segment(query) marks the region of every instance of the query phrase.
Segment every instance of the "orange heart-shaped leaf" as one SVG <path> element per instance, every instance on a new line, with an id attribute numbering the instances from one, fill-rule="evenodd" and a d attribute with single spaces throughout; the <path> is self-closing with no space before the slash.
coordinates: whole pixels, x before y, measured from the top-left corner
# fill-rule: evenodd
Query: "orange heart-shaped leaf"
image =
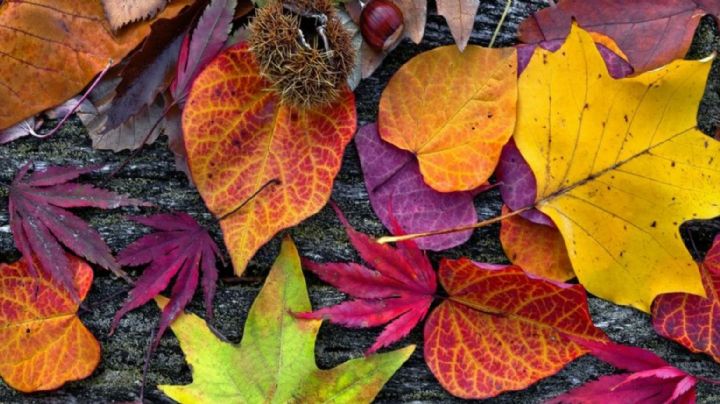
<path id="1" fill-rule="evenodd" d="M 300 109 L 281 103 L 279 94 L 271 90 L 268 82 L 260 76 L 256 60 L 246 44 L 241 44 L 222 53 L 201 73 L 193 84 L 183 116 L 183 126 L 189 165 L 194 180 L 208 208 L 218 217 L 237 275 L 241 274 L 256 251 L 279 231 L 296 224 L 320 210 L 329 199 L 334 178 L 339 170 L 344 149 L 355 133 L 356 119 L 354 96 L 348 88 L 334 104 L 310 109 Z"/>
<path id="2" fill-rule="evenodd" d="M 515 125 L 517 90 L 517 55 L 513 48 L 491 49 L 470 45 L 461 53 L 455 45 L 434 49 L 417 56 L 401 67 L 388 84 L 382 95 L 379 106 L 378 125 L 381 137 L 399 148 L 413 152 L 418 158 L 420 169 L 426 183 L 437 191 L 446 192 L 472 190 L 484 184 L 493 172 L 499 160 L 502 147 L 509 140 Z"/>
<path id="3" fill-rule="evenodd" d="M 606 335 L 592 324 L 583 286 L 555 282 L 527 275 L 519 267 L 482 264 L 464 258 L 457 260 L 442 260 L 438 277 L 450 297 L 435 309 L 426 322 L 424 332 L 426 362 L 442 386 L 452 394 L 464 398 L 488 398 L 510 390 L 521 390 L 543 378 L 554 374 L 569 362 L 586 353 L 586 349 L 567 337 L 572 337 L 599 342 L 607 341 Z"/>
<path id="4" fill-rule="evenodd" d="M 100 344 L 76 315 L 79 305 L 62 285 L 53 282 L 49 276 L 42 271 L 34 278 L 29 272 L 24 258 L 11 264 L 0 264 L 0 375 L 8 385 L 20 391 L 27 392 L 56 389 L 68 381 L 85 378 L 91 374 L 100 361 Z M 80 299 L 84 299 L 92 283 L 93 273 L 89 265 L 78 258 L 67 256 L 71 263 L 75 288 Z"/>

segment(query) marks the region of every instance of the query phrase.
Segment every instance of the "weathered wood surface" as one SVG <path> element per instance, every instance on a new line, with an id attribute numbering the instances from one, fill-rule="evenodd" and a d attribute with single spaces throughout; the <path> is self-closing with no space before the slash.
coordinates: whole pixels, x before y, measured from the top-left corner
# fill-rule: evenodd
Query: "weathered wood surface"
<path id="1" fill-rule="evenodd" d="M 80 317 L 102 343 L 103 361 L 91 378 L 69 384 L 55 392 L 22 396 L 0 382 L 0 402 L 110 402 L 136 400 L 139 392 L 144 353 L 158 317 L 157 309 L 149 306 L 128 315 L 112 337 L 107 336 L 111 318 L 123 300 L 128 285 L 98 269 L 96 279 Z M 173 158 L 161 141 L 148 148 L 118 177 L 107 182 L 104 186 L 154 203 L 158 209 L 121 209 L 113 211 L 87 210 L 78 213 L 100 231 L 115 252 L 148 230 L 124 220 L 124 215 L 174 210 L 187 212 L 212 229 L 217 240 L 221 240 L 219 229 L 194 189 L 189 186 L 183 174 L 174 171 Z M 0 148 L 0 262 L 8 262 L 17 258 L 7 224 L 7 186 L 17 169 L 27 161 L 43 164 L 63 164 L 118 163 L 128 155 L 93 150 L 83 128 L 74 120 L 59 134 L 48 140 L 28 138 Z M 631 309 L 619 307 L 595 298 L 589 298 L 595 323 L 617 341 L 650 348 L 678 367 L 704 376 L 720 378 L 720 367 L 705 356 L 691 354 L 676 344 L 664 340 L 654 333 L 648 316 Z M 278 237 L 260 251 L 238 284 L 220 284 L 216 299 L 214 325 L 233 342 L 239 341 L 247 311 L 278 251 Z M 420 46 L 405 42 L 388 57 L 383 66 L 357 89 L 359 120 L 363 123 L 375 120 L 380 93 L 394 72 L 414 55 L 437 46 L 453 43 L 448 28 L 432 4 L 425 37 Z M 413 343 L 419 345 L 415 353 L 378 396 L 378 402 L 456 402 L 437 383 L 422 360 L 422 332 L 419 328 L 397 346 Z M 330 261 L 358 260 L 333 214 L 327 209 L 290 231 L 302 254 L 317 260 Z M 333 196 L 355 227 L 378 236 L 386 232 L 370 208 L 355 149 L 352 145 L 347 150 L 341 172 L 335 183 Z M 559 373 L 523 391 L 504 394 L 491 401 L 501 403 L 542 401 L 577 386 L 587 380 L 612 372 L 612 368 L 589 356 L 572 363 Z M 319 366 L 329 367 L 359 355 L 370 345 L 378 330 L 349 330 L 326 324 L 321 329 L 316 350 Z M 154 386 L 161 383 L 186 384 L 192 377 L 173 335 L 166 335 L 150 366 L 145 397 L 148 402 L 169 402 Z M 478 230 L 467 244 L 442 254 L 451 257 L 467 256 L 479 261 L 500 263 L 506 261 L 498 241 L 498 230 L 497 226 Z M 487 45 L 504 6 L 504 0 L 482 0 L 471 43 Z M 499 36 L 498 45 L 513 45 L 517 23 L 544 4 L 541 0 L 516 0 Z M 699 118 L 701 129 L 711 134 L 720 115 L 717 66 L 715 66 Z M 683 230 L 687 241 L 690 233 L 699 251 L 704 251 L 720 226 L 718 221 L 686 225 Z M 706 18 L 696 38 L 692 54 L 701 57 L 717 48 L 718 36 L 712 20 Z M 309 290 L 314 307 L 325 306 L 342 300 L 343 295 L 308 275 Z M 495 216 L 500 210 L 498 192 L 490 192 L 477 197 L 476 206 L 481 217 Z M 704 385 L 699 392 L 701 402 L 720 402 L 720 391 Z M 100 184 L 105 180 L 102 173 L 87 177 L 90 182 Z M 196 297 L 190 310 L 202 314 L 201 300 Z M 232 270 L 224 267 L 223 275 L 230 278 Z"/>

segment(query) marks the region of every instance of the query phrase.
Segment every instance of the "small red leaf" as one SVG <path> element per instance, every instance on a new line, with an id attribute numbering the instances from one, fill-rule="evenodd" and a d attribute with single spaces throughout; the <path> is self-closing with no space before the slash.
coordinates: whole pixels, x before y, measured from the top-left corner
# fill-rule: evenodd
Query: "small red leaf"
<path id="1" fill-rule="evenodd" d="M 190 216 L 184 213 L 159 214 L 148 217 L 133 217 L 132 220 L 157 230 L 157 232 L 142 237 L 131 244 L 118 254 L 118 261 L 124 265 L 140 265 L 149 263 L 148 267 L 136 282 L 126 301 L 116 314 L 111 327 L 111 334 L 123 316 L 128 312 L 146 303 L 166 289 L 172 278 L 176 277 L 171 293 L 170 301 L 163 309 L 158 331 L 151 346 L 153 352 L 166 329 L 190 301 L 198 285 L 200 272 L 202 272 L 202 283 L 207 319 L 212 319 L 212 302 L 216 286 L 217 275 L 216 258 L 219 254 L 219 249 L 207 231 Z"/>
<path id="2" fill-rule="evenodd" d="M 310 313 L 296 313 L 297 317 L 308 319 L 327 319 L 332 322 L 351 327 L 363 328 L 376 326 L 389 323 L 367 352 L 369 354 L 406 336 L 418 322 L 424 318 L 433 300 L 436 287 L 435 273 L 428 259 L 413 241 L 398 243 L 397 248 L 378 243 L 370 237 L 353 229 L 339 209 L 332 205 L 345 228 L 351 242 L 361 256 L 374 270 L 361 265 L 352 263 L 348 264 L 335 263 L 323 264 L 304 261 L 305 267 L 316 274 L 321 278 L 356 299 L 319 310 Z"/>

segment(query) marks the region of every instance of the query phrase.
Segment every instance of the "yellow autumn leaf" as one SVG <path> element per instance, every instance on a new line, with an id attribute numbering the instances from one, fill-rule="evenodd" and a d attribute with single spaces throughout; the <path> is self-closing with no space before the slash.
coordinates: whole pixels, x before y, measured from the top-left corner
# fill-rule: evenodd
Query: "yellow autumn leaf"
<path id="1" fill-rule="evenodd" d="M 537 207 L 552 218 L 563 235 L 573 267 L 580 281 L 591 293 L 619 304 L 630 305 L 647 312 L 654 297 L 661 293 L 682 292 L 704 295 L 698 270 L 680 236 L 679 227 L 686 220 L 711 218 L 720 215 L 720 157 L 720 144 L 696 129 L 696 115 L 711 65 L 710 61 L 676 61 L 667 66 L 635 77 L 616 80 L 611 77 L 589 34 L 575 26 L 562 47 L 555 53 L 538 49 L 519 81 L 518 120 L 515 135 L 516 144 L 537 177 Z"/>

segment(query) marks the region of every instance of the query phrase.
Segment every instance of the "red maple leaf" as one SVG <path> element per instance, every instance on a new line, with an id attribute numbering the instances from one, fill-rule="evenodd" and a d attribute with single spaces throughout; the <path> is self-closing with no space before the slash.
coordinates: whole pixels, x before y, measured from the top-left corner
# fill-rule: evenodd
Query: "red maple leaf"
<path id="1" fill-rule="evenodd" d="M 694 403 L 696 398 L 696 378 L 672 366 L 650 351 L 641 348 L 612 343 L 602 343 L 572 338 L 577 343 L 589 350 L 592 355 L 614 366 L 631 372 L 602 377 L 553 399 L 548 403 L 587 403 L 610 404 L 650 402 L 680 404 Z"/>
<path id="2" fill-rule="evenodd" d="M 333 204 L 332 206 L 344 226 L 352 244 L 365 262 L 372 266 L 374 270 L 356 263 L 317 263 L 303 259 L 303 266 L 343 292 L 353 297 L 354 300 L 318 310 L 311 313 L 296 313 L 297 317 L 307 319 L 327 319 L 332 322 L 355 328 L 365 328 L 388 324 L 366 353 L 370 354 L 403 338 L 425 317 L 434 298 L 437 283 L 435 273 L 429 260 L 413 241 L 398 242 L 396 248 L 378 243 L 370 237 L 353 229 L 341 211 Z M 402 234 L 396 221 L 392 232 Z"/>
<path id="3" fill-rule="evenodd" d="M 165 289 L 173 277 L 175 278 L 169 303 L 163 309 L 158 330 L 151 348 L 153 350 L 169 325 L 185 307 L 194 294 L 202 271 L 202 285 L 207 319 L 212 319 L 212 305 L 218 274 L 216 263 L 216 256 L 221 257 L 218 247 L 208 232 L 189 215 L 184 213 L 158 214 L 147 217 L 134 217 L 130 219 L 159 231 L 144 236 L 132 243 L 118 254 L 118 260 L 122 265 L 131 266 L 149 264 L 130 292 L 126 301 L 114 317 L 111 329 L 111 334 L 123 316 L 128 312 L 143 305 Z"/>
<path id="4" fill-rule="evenodd" d="M 77 216 L 69 212 L 64 208 L 91 207 L 109 209 L 124 206 L 150 206 L 146 203 L 86 184 L 69 182 L 84 174 L 97 170 L 99 166 L 92 166 L 83 168 L 71 167 L 51 167 L 28 174 L 33 165 L 29 162 L 19 170 L 9 188 L 9 200 L 10 222 L 15 244 L 25 258 L 35 257 L 35 261 L 28 258 L 30 274 L 36 277 L 41 270 L 57 281 L 77 299 L 77 293 L 73 285 L 70 259 L 66 256 L 62 244 L 77 255 L 83 257 L 88 261 L 110 270 L 120 276 L 127 277 L 98 232 Z"/>

